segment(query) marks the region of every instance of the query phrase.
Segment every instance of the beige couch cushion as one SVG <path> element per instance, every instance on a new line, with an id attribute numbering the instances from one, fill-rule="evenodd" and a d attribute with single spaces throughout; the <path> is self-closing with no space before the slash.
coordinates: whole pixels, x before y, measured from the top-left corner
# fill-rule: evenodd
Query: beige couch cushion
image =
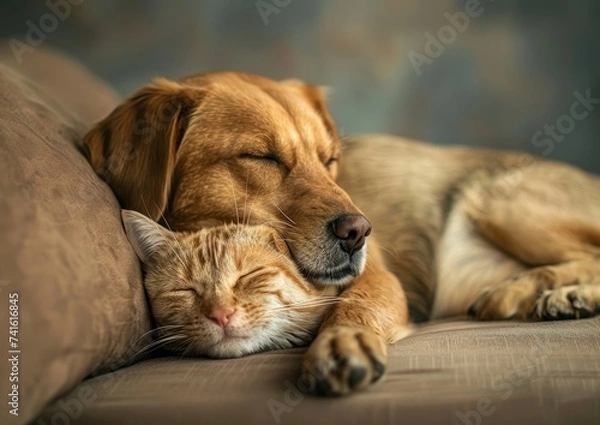
<path id="1" fill-rule="evenodd" d="M 140 338 L 150 327 L 142 284 L 139 263 L 126 238 L 120 222 L 119 207 L 109 188 L 97 177 L 76 147 L 86 129 L 102 110 L 110 109 L 111 105 L 103 105 L 95 110 L 77 110 L 76 95 L 95 96 L 94 86 L 99 98 L 110 99 L 110 92 L 103 92 L 90 75 L 87 84 L 84 71 L 60 60 L 44 65 L 45 79 L 42 84 L 52 85 L 53 80 L 69 81 L 69 71 L 77 76 L 70 80 L 74 84 L 64 98 L 48 96 L 42 88 L 8 67 L 0 65 L 0 298 L 1 353 L 6 357 L 9 294 L 18 293 L 19 319 L 18 339 L 19 417 L 9 416 L 5 400 L 0 415 L 0 424 L 23 423 L 38 414 L 43 407 L 92 373 L 115 368 L 127 362 L 143 342 Z M 0 388 L 4 401 L 11 390 L 5 373 L 9 364 L 5 358 L 0 364 L 1 376 Z"/>
<path id="2" fill-rule="evenodd" d="M 388 373 L 384 381 L 366 392 L 345 398 L 320 399 L 302 395 L 297 381 L 303 349 L 270 352 L 233 360 L 182 359 L 177 357 L 148 360 L 117 372 L 84 381 L 78 388 L 45 411 L 37 424 L 68 423 L 75 425 L 162 425 L 173 424 L 184 425 L 241 424 L 245 425 L 356 424 L 524 425 L 551 424 L 597 425 L 600 417 L 600 318 L 586 320 L 542 323 L 486 323 L 464 322 L 426 324 L 414 334 L 391 347 Z"/>

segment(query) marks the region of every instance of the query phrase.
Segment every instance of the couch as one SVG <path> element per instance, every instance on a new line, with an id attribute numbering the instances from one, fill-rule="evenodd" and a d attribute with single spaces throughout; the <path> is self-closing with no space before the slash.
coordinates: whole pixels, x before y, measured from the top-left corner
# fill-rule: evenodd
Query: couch
<path id="1" fill-rule="evenodd" d="M 93 172 L 82 155 L 81 140 L 86 129 L 109 112 L 120 100 L 109 87 L 73 60 L 59 53 L 38 48 L 22 65 L 12 59 L 10 50 L 0 51 L 0 313 L 0 349 L 7 360 L 0 361 L 0 388 L 6 399 L 0 413 L 0 424 L 162 425 L 179 424 L 528 424 L 600 424 L 600 318 L 572 321 L 537 323 L 500 322 L 482 323 L 461 319 L 428 323 L 418 326 L 415 333 L 391 346 L 388 371 L 384 380 L 366 392 L 343 398 L 320 399 L 304 394 L 297 380 L 303 348 L 268 352 L 232 360 L 172 357 L 160 352 L 141 353 L 151 340 L 151 322 L 142 287 L 140 265 L 122 230 L 118 203 L 108 187 Z"/>

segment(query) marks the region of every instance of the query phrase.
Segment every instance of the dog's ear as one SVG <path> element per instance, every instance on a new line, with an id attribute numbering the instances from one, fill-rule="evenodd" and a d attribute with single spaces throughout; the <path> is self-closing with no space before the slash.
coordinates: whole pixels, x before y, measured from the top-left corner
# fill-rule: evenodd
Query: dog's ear
<path id="1" fill-rule="evenodd" d="M 123 207 L 141 212 L 156 221 L 166 208 L 174 169 L 176 153 L 186 130 L 190 113 L 202 97 L 202 90 L 159 78 L 151 85 L 144 87 L 120 105 L 106 118 L 95 126 L 85 137 L 86 154 L 95 172 L 110 185 Z"/>
<path id="2" fill-rule="evenodd" d="M 306 96 L 315 109 L 320 115 L 327 130 L 335 141 L 338 137 L 337 129 L 327 107 L 326 100 L 326 95 L 329 90 L 322 87 L 311 85 L 304 85 L 304 92 Z"/>
<path id="3" fill-rule="evenodd" d="M 283 80 L 282 83 L 298 88 L 321 117 L 326 129 L 333 139 L 337 140 L 338 136 L 337 129 L 327 107 L 326 96 L 329 92 L 329 88 L 322 87 L 308 84 L 296 79 Z"/>

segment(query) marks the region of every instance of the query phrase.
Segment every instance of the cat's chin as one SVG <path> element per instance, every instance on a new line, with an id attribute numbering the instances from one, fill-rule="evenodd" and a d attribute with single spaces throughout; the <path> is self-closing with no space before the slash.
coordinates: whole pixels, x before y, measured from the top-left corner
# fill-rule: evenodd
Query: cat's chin
<path id="1" fill-rule="evenodd" d="M 224 334 L 219 341 L 204 349 L 199 353 L 204 356 L 216 359 L 238 358 L 252 354 L 260 350 L 249 336 L 229 336 Z"/>
<path id="2" fill-rule="evenodd" d="M 223 335 L 219 342 L 213 344 L 200 350 L 199 355 L 215 359 L 229 359 L 238 358 L 258 353 L 276 349 L 291 348 L 299 344 L 304 345 L 304 341 L 296 341 L 296 343 L 291 342 L 284 335 L 279 335 L 274 338 L 270 338 L 251 336 L 231 336 Z"/>

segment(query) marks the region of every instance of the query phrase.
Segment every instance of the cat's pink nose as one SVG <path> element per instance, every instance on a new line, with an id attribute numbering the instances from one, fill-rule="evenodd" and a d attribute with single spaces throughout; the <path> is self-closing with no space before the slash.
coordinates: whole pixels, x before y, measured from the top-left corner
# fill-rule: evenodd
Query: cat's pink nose
<path id="1" fill-rule="evenodd" d="M 231 316 L 235 313 L 236 309 L 229 307 L 219 307 L 212 310 L 207 316 L 209 318 L 218 324 L 224 329 L 228 324 Z"/>

